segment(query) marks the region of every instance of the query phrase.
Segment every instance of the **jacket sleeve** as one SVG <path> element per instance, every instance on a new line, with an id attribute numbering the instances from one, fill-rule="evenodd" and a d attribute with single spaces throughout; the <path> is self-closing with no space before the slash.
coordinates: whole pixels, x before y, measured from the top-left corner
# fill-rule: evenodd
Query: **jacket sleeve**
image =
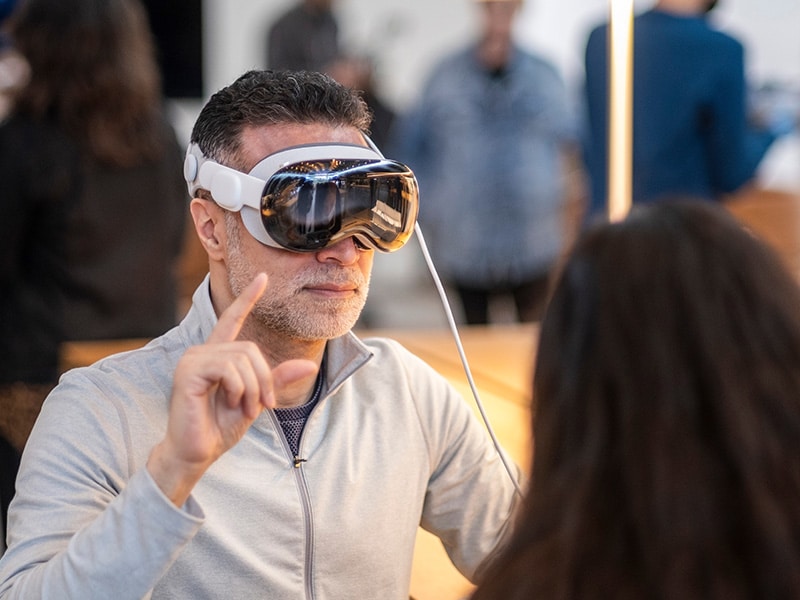
<path id="1" fill-rule="evenodd" d="M 513 514 L 520 498 L 511 476 L 522 486 L 520 470 L 503 450 L 506 460 L 504 465 L 485 428 L 475 415 L 471 407 L 451 385 L 433 371 L 427 378 L 432 382 L 417 397 L 417 406 L 426 435 L 433 467 L 423 508 L 421 527 L 440 538 L 452 562 L 467 579 L 474 582 L 481 569 L 502 544 L 510 528 Z M 424 380 L 420 372 L 417 381 Z M 421 368 L 431 370 L 425 363 Z"/>
<path id="2" fill-rule="evenodd" d="M 131 473 L 137 461 L 131 459 L 124 424 L 112 401 L 90 403 L 86 397 L 100 393 L 80 377 L 72 376 L 48 398 L 25 449 L 17 482 L 17 492 L 9 512 L 8 549 L 0 561 L 0 599 L 131 599 L 148 598 L 152 589 L 200 527 L 203 514 L 192 499 L 180 511 L 169 502 L 143 467 Z M 91 444 L 81 444 L 80 440 L 92 440 Z"/>

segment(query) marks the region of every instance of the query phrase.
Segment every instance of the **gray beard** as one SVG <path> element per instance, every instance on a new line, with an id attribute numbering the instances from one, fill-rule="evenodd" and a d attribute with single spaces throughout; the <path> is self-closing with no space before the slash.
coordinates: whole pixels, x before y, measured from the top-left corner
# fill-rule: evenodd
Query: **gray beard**
<path id="1" fill-rule="evenodd" d="M 293 292 L 289 295 L 282 294 L 274 295 L 270 293 L 270 281 L 264 294 L 253 308 L 251 315 L 260 327 L 296 340 L 313 341 L 338 337 L 350 331 L 360 316 L 367 298 L 370 278 L 365 279 L 360 270 L 320 265 L 297 273 L 288 282 Z M 239 224 L 232 214 L 226 213 L 229 267 L 228 274 L 229 287 L 237 297 L 255 275 L 242 254 Z M 311 298 L 303 291 L 302 287 L 325 282 L 334 283 L 354 280 L 358 285 L 359 294 L 347 299 Z"/>

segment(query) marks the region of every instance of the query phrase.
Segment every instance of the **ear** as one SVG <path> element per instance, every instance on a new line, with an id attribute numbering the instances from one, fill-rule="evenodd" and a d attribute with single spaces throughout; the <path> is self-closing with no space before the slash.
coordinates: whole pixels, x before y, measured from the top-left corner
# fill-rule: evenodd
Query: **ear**
<path id="1" fill-rule="evenodd" d="M 222 260 L 224 256 L 224 250 L 226 239 L 226 233 L 223 209 L 213 201 L 200 198 L 192 198 L 190 205 L 190 210 L 194 224 L 195 230 L 201 244 L 211 260 Z"/>

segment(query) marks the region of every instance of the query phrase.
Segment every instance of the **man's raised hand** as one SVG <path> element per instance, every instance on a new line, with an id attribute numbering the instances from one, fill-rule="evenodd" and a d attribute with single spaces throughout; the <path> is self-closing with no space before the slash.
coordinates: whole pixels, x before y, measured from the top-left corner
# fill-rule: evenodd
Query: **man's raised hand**
<path id="1" fill-rule="evenodd" d="M 306 360 L 289 360 L 271 369 L 255 342 L 236 340 L 245 321 L 266 288 L 267 276 L 262 273 L 257 276 L 222 314 L 205 344 L 188 349 L 176 366 L 167 430 L 164 438 L 153 450 L 146 466 L 156 483 L 178 507 L 183 504 L 194 486 L 212 463 L 239 441 L 263 409 L 275 407 L 275 390 L 316 373 L 317 364 Z"/>

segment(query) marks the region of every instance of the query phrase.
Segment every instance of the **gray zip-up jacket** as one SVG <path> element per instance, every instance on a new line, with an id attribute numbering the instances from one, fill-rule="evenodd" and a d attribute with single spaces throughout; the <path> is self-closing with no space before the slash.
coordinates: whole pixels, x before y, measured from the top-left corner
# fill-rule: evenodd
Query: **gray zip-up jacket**
<path id="1" fill-rule="evenodd" d="M 173 371 L 187 347 L 204 342 L 216 322 L 206 280 L 195 294 L 192 308 L 181 324 L 144 348 L 107 358 L 92 366 L 68 372 L 46 402 L 25 450 L 9 518 L 8 549 L 0 561 L 0 599 L 230 599 L 407 600 L 416 531 L 419 525 L 439 536 L 457 568 L 470 579 L 499 543 L 509 523 L 515 500 L 514 488 L 485 431 L 463 399 L 445 379 L 397 343 L 383 338 L 360 342 L 352 333 L 328 342 L 324 395 L 310 416 L 300 442 L 300 462 L 295 462 L 273 412 L 265 410 L 241 441 L 209 469 L 182 510 L 173 506 L 157 487 L 144 467 L 149 453 L 165 432 Z"/>

